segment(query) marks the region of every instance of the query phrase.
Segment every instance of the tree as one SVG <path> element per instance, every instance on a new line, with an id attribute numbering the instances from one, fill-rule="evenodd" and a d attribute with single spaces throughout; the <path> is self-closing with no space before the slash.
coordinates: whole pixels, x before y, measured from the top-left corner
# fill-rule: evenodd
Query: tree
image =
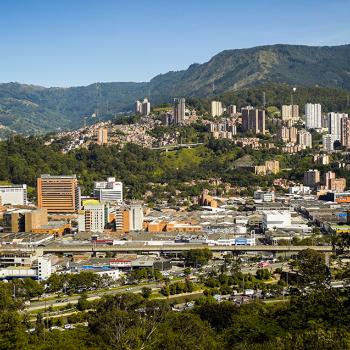
<path id="1" fill-rule="evenodd" d="M 152 289 L 147 287 L 143 287 L 141 291 L 142 296 L 146 299 L 147 299 L 151 296 L 152 292 Z"/>
<path id="2" fill-rule="evenodd" d="M 44 292 L 44 289 L 42 284 L 30 278 L 25 278 L 27 279 L 24 279 L 23 287 L 25 291 L 25 296 L 28 300 L 29 299 L 36 297 L 40 297 Z"/>
<path id="3" fill-rule="evenodd" d="M 161 292 L 161 294 L 167 297 L 170 295 L 170 289 L 169 285 L 162 287 Z"/>
<path id="4" fill-rule="evenodd" d="M 187 267 L 188 268 L 185 268 L 183 272 L 184 272 L 184 274 L 188 276 L 189 275 L 191 274 L 191 268 Z"/>
<path id="5" fill-rule="evenodd" d="M 83 311 L 88 309 L 90 306 L 90 304 L 88 300 L 87 301 L 88 296 L 86 292 L 82 293 L 79 299 L 77 304 L 77 308 L 79 311 Z"/>
<path id="6" fill-rule="evenodd" d="M 218 348 L 218 344 L 213 332 L 207 324 L 200 319 L 198 315 L 187 313 L 169 313 L 166 319 L 160 326 L 153 338 L 153 349 L 164 349 L 173 350 L 177 349 L 190 350 L 214 350 Z"/>
<path id="7" fill-rule="evenodd" d="M 208 262 L 212 257 L 212 252 L 207 248 L 203 248 L 205 249 L 192 249 L 185 253 L 185 263 L 188 265 L 196 267 L 202 266 L 207 264 Z"/>
<path id="8" fill-rule="evenodd" d="M 209 322 L 210 326 L 217 330 L 222 330 L 226 328 L 233 316 L 238 313 L 238 307 L 230 302 L 216 303 L 218 302 L 208 301 L 210 302 L 205 302 L 198 308 L 196 310 L 201 319 Z"/>
<path id="9" fill-rule="evenodd" d="M 325 258 L 323 253 L 311 249 L 307 249 L 299 252 L 296 259 L 292 264 L 292 267 L 297 269 L 297 280 L 298 284 L 302 287 L 311 287 L 316 289 L 322 287 L 328 286 L 330 282 L 330 277 L 331 277 L 329 269 L 325 263 Z"/>
<path id="10" fill-rule="evenodd" d="M 256 272 L 256 278 L 260 280 L 267 280 L 271 278 L 271 274 L 269 270 L 267 269 L 258 269 Z"/>
<path id="11" fill-rule="evenodd" d="M 46 283 L 48 287 L 49 291 L 53 292 L 57 292 L 63 289 L 64 281 L 64 277 L 65 276 L 54 273 L 47 279 Z"/>

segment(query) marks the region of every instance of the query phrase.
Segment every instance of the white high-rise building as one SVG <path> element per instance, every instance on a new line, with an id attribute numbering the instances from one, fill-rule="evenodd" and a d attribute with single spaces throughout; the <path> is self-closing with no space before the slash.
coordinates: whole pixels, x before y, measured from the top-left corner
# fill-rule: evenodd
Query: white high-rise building
<path id="1" fill-rule="evenodd" d="M 302 146 L 309 147 L 307 148 L 312 148 L 312 137 L 311 133 L 305 130 L 299 130 L 298 133 L 298 144 Z"/>
<path id="2" fill-rule="evenodd" d="M 27 186 L 28 185 L 25 184 L 21 185 L 6 185 L 0 186 L 0 204 L 5 205 L 5 204 L 14 205 L 26 205 L 28 204 L 27 199 Z"/>
<path id="3" fill-rule="evenodd" d="M 222 103 L 221 101 L 212 101 L 211 104 L 211 115 L 212 117 L 221 116 L 223 114 L 223 110 Z"/>
<path id="4" fill-rule="evenodd" d="M 150 103 L 147 98 L 144 98 L 144 99 L 142 103 L 142 114 L 143 116 L 147 116 L 149 115 L 151 111 L 151 107 Z"/>
<path id="5" fill-rule="evenodd" d="M 334 149 L 334 136 L 331 134 L 325 134 L 327 135 L 323 135 L 322 138 L 323 149 L 328 152 L 333 151 Z"/>
<path id="6" fill-rule="evenodd" d="M 95 232 L 102 233 L 104 229 L 105 225 L 105 205 L 101 203 L 89 203 L 84 205 L 85 221 L 85 231 L 88 232 Z"/>
<path id="7" fill-rule="evenodd" d="M 305 106 L 305 125 L 306 129 L 321 129 L 322 127 L 322 115 L 321 106 L 322 105 L 318 104 L 307 103 Z"/>
<path id="8" fill-rule="evenodd" d="M 129 218 L 129 225 L 130 231 L 141 231 L 143 228 L 143 218 L 144 220 L 143 211 L 142 205 L 135 204 L 131 204 L 133 205 L 130 205 Z"/>
<path id="9" fill-rule="evenodd" d="M 175 98 L 174 101 L 174 109 L 173 107 L 174 119 L 175 123 L 178 124 L 183 123 L 185 119 L 185 98 Z"/>
<path id="10" fill-rule="evenodd" d="M 328 114 L 328 133 L 333 135 L 334 139 L 334 141 L 339 140 L 341 140 L 341 122 L 342 118 L 347 118 L 348 116 L 348 114 L 344 113 L 339 113 L 331 112 L 329 113 Z"/>
<path id="11" fill-rule="evenodd" d="M 135 100 L 134 110 L 135 114 L 142 114 L 142 104 L 138 99 L 136 102 Z"/>
<path id="12" fill-rule="evenodd" d="M 47 279 L 51 276 L 52 272 L 52 266 L 51 261 L 49 258 L 43 257 L 38 257 L 37 262 L 37 276 L 39 280 L 45 280 Z"/>
<path id="13" fill-rule="evenodd" d="M 123 202 L 123 186 L 122 182 L 117 182 L 114 177 L 110 177 L 106 179 L 108 181 L 94 182 L 94 197 L 95 197 L 102 202 L 115 202 L 119 204 Z"/>

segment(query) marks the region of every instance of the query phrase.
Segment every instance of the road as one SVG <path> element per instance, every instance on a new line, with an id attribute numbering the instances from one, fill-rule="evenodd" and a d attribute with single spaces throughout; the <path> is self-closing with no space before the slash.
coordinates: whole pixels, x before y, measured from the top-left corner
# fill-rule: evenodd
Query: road
<path id="1" fill-rule="evenodd" d="M 146 287 L 150 288 L 154 291 L 156 290 L 160 290 L 159 283 L 152 282 L 152 283 L 145 284 L 131 287 L 132 286 L 125 286 L 125 288 L 121 288 L 101 291 L 96 291 L 89 294 L 88 298 L 89 302 L 107 295 L 112 295 L 119 294 L 127 292 L 132 293 L 141 293 L 142 288 Z M 32 302 L 30 306 L 26 307 L 25 311 L 32 311 L 45 309 L 50 307 L 65 306 L 69 304 L 77 304 L 80 297 L 80 295 L 75 295 L 70 297 L 57 298 L 52 300 L 42 301 L 36 301 Z M 281 268 L 285 271 L 286 266 L 289 271 L 288 265 L 284 263 L 274 263 L 265 268 L 273 271 L 277 268 Z M 256 265 L 251 267 L 244 267 L 240 270 L 244 273 L 248 273 L 255 274 L 259 268 Z M 331 281 L 331 288 L 342 288 L 345 286 L 345 282 L 343 280 Z M 56 303 L 56 299 L 68 299 L 68 301 Z M 183 279 L 180 280 L 183 281 Z"/>
<path id="2" fill-rule="evenodd" d="M 69 304 L 77 304 L 80 297 L 79 295 L 75 295 L 70 297 L 68 296 L 63 297 L 45 301 L 33 301 L 30 306 L 25 309 L 28 311 L 32 311 L 51 307 L 60 306 L 65 306 Z M 154 290 L 159 290 L 158 287 L 159 283 L 150 283 L 137 286 L 125 286 L 125 288 L 112 289 L 107 291 L 97 291 L 89 294 L 88 300 L 91 301 L 102 297 L 106 295 L 111 295 L 128 292 L 133 293 L 140 293 L 143 287 L 151 288 Z M 248 273 L 255 274 L 258 269 L 257 265 L 253 265 L 255 266 L 242 267 L 241 271 L 244 273 Z M 282 268 L 284 263 L 273 263 L 266 267 L 268 269 L 273 271 L 277 268 Z M 59 299 L 68 299 L 68 302 L 55 302 Z"/>
<path id="3" fill-rule="evenodd" d="M 155 150 L 169 150 L 173 149 L 188 148 L 197 147 L 195 146 L 203 145 L 203 143 L 190 143 L 186 144 L 177 144 L 167 145 L 159 147 L 153 147 L 150 149 Z"/>
<path id="4" fill-rule="evenodd" d="M 61 306 L 65 306 L 69 304 L 77 304 L 80 297 L 80 295 L 75 295 L 70 297 L 69 296 L 65 296 L 61 298 L 57 298 L 52 300 L 42 301 L 33 301 L 30 306 L 26 307 L 26 311 L 33 311 L 48 308 L 51 306 L 54 307 Z M 89 293 L 88 300 L 91 301 L 103 297 L 101 296 L 118 294 L 127 292 L 134 293 L 140 293 L 143 287 L 151 288 L 154 290 L 159 289 L 158 287 L 159 283 L 152 283 L 133 287 L 129 286 L 125 286 L 125 288 L 112 289 L 107 291 L 96 291 L 93 293 Z M 55 302 L 60 299 L 69 299 L 65 302 Z"/>
<path id="5" fill-rule="evenodd" d="M 130 252 L 144 253 L 153 252 L 178 252 L 187 251 L 193 249 L 202 249 L 207 248 L 212 251 L 221 252 L 227 251 L 236 252 L 298 252 L 307 248 L 322 252 L 333 252 L 332 246 L 277 246 L 263 245 L 249 246 L 245 245 L 239 246 L 232 246 L 220 245 L 210 246 L 206 244 L 194 244 L 188 243 L 180 244 L 149 245 L 141 243 L 132 242 L 121 245 L 116 245 L 112 246 L 108 245 L 76 244 L 64 244 L 60 245 L 56 244 L 50 244 L 44 247 L 43 248 L 44 253 L 58 253 L 93 252 L 121 252 L 125 253 Z M 12 250 L 7 248 L 3 250 Z"/>

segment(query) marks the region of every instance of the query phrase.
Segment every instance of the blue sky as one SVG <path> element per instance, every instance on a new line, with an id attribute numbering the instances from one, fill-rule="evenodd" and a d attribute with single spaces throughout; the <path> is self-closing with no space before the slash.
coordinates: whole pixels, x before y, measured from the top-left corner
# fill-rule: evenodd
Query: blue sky
<path id="1" fill-rule="evenodd" d="M 4 0 L 0 0 L 0 82 L 15 81 L 46 86 L 69 86 L 84 85 L 99 81 L 147 81 L 157 74 L 173 70 L 185 69 L 194 62 L 202 63 L 224 49 L 245 48 L 259 45 L 279 43 L 317 45 L 336 45 L 349 43 L 350 33 L 349 17 L 350 11 L 350 0 L 186 0 Z"/>

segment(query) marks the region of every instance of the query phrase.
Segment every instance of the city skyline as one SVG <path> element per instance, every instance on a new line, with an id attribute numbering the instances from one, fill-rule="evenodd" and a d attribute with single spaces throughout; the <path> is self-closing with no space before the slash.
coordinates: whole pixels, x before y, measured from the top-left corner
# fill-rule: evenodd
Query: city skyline
<path id="1" fill-rule="evenodd" d="M 176 6 L 165 6 L 161 1 L 154 1 L 146 6 L 141 1 L 121 2 L 74 1 L 46 2 L 39 0 L 29 3 L 19 0 L 1 4 L 0 18 L 2 49 L 8 54 L 1 56 L 0 63 L 1 82 L 17 81 L 23 83 L 47 86 L 77 86 L 103 81 L 149 81 L 153 76 L 173 70 L 181 70 L 196 62 L 203 63 L 222 50 L 244 48 L 272 44 L 335 45 L 346 44 L 350 33 L 346 16 L 350 7 L 346 1 L 338 0 L 331 3 L 324 1 L 295 1 L 291 4 L 271 0 L 263 4 L 255 0 L 248 3 L 223 1 L 217 2 L 193 0 L 189 2 L 178 1 Z M 329 18 L 337 18 L 330 31 L 328 24 Z M 247 16 L 255 25 L 245 25 Z M 220 16 L 212 16 L 214 12 L 219 10 Z"/>

